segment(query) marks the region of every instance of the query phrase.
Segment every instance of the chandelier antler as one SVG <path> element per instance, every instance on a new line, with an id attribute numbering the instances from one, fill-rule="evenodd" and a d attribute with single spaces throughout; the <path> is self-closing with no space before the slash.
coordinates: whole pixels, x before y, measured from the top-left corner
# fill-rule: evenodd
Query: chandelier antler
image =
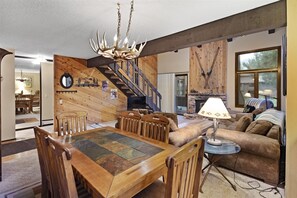
<path id="1" fill-rule="evenodd" d="M 136 46 L 136 42 L 134 40 L 133 42 L 131 46 L 130 47 L 129 40 L 129 34 L 131 23 L 132 18 L 132 14 L 134 10 L 134 0 L 131 0 L 131 3 L 129 19 L 128 25 L 125 37 L 122 43 L 120 31 L 121 22 L 120 3 L 117 3 L 118 17 L 117 32 L 115 36 L 114 37 L 114 43 L 112 47 L 110 47 L 107 43 L 105 33 L 103 35 L 102 40 L 100 40 L 99 33 L 99 31 L 97 31 L 96 36 L 96 42 L 95 40 L 91 38 L 89 42 L 91 47 L 94 52 L 107 58 L 110 58 L 115 60 L 118 61 L 128 60 L 133 59 L 138 57 L 146 44 L 146 42 L 140 44 L 139 48 L 137 50 Z"/>

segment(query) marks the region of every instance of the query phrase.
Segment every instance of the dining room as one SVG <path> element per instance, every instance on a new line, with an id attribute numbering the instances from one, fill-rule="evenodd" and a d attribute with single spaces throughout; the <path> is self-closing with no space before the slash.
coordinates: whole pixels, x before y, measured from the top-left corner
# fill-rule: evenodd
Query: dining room
<path id="1" fill-rule="evenodd" d="M 51 106 L 53 126 L 50 130 L 35 129 L 37 151 L 33 149 L 27 151 L 30 155 L 29 159 L 36 164 L 26 166 L 35 169 L 32 175 L 37 182 L 30 183 L 33 187 L 29 187 L 34 196 L 49 195 L 56 197 L 68 197 L 80 196 L 78 190 L 82 188 L 86 196 L 101 197 L 130 197 L 139 195 L 141 197 L 152 196 L 152 192 L 167 193 L 171 190 L 179 190 L 175 194 L 181 194 L 179 179 L 173 179 L 172 174 L 176 171 L 174 164 L 179 163 L 175 160 L 177 155 L 186 151 L 195 151 L 193 165 L 199 167 L 194 169 L 187 166 L 190 160 L 186 159 L 186 170 L 191 170 L 190 184 L 189 194 L 194 197 L 198 196 L 199 186 L 199 177 L 203 179 L 203 175 L 200 171 L 205 165 L 205 158 L 201 157 L 202 151 L 197 149 L 203 149 L 204 142 L 199 138 L 183 147 L 177 147 L 168 143 L 167 132 L 163 135 L 152 133 L 151 137 L 146 137 L 145 120 L 141 120 L 139 125 L 135 127 L 136 133 L 122 129 L 123 124 L 117 121 L 122 120 L 121 113 L 127 110 L 127 99 L 129 92 L 138 91 L 124 85 L 125 80 L 128 85 L 138 84 L 140 74 L 130 70 L 126 74 L 128 78 L 121 73 L 111 76 L 112 70 L 116 68 L 116 72 L 125 67 L 125 64 L 115 64 L 90 66 L 93 61 L 80 54 L 56 52 L 61 55 L 55 55 L 53 62 L 53 86 L 52 97 L 53 101 Z M 209 175 L 205 182 L 203 193 L 199 193 L 200 197 L 226 196 L 233 197 L 257 197 L 260 193 L 245 189 L 244 185 L 248 183 L 251 178 L 228 170 L 223 170 L 224 174 L 233 183 L 239 182 L 243 188 L 238 188 L 236 193 L 220 176 L 214 173 Z M 30 89 L 25 94 L 23 90 L 15 94 L 16 115 L 25 116 L 36 113 L 42 109 L 33 105 L 33 96 L 39 95 L 39 105 L 44 101 L 42 97 L 42 89 Z M 142 57 L 137 60 L 143 68 L 142 72 L 147 75 L 153 86 L 157 87 L 158 54 Z M 4 167 L 12 166 L 11 162 L 19 157 L 11 156 L 4 159 Z M 19 82 L 32 77 L 21 70 L 18 74 Z M 12 197 L 19 193 L 20 188 L 4 192 Z M 58 117 L 64 113 L 68 114 L 64 123 L 59 123 Z M 96 53 L 96 48 L 101 45 L 91 40 L 91 46 Z M 280 195 L 274 192 L 266 192 L 268 197 L 274 197 Z M 149 97 L 153 97 L 152 89 L 145 86 Z M 273 187 L 259 181 L 264 190 Z M 204 77 L 201 73 L 201 78 L 208 81 L 210 74 L 204 73 Z M 26 153 L 17 162 L 25 164 Z M 63 169 L 59 170 L 59 159 L 63 159 Z M 107 122 L 113 122 L 110 127 L 102 127 Z M 71 188 L 55 186 L 56 182 Z M 155 183 L 162 191 L 154 190 Z M 68 170 L 67 175 L 62 174 L 64 170 Z M 284 196 L 284 189 L 281 189 L 281 196 Z M 77 119 L 83 122 L 80 124 L 76 124 Z M 120 124 L 116 129 L 114 122 Z M 81 116 L 81 112 L 86 112 L 85 116 Z M 105 68 L 104 73 L 98 68 Z M 158 136 L 163 140 L 155 140 Z M 7 179 L 7 171 L 3 171 Z M 122 75 L 123 80 L 117 79 Z M 167 126 L 161 128 L 168 130 Z M 46 159 L 46 155 L 52 156 Z M 27 174 L 25 178 L 31 178 Z M 128 80 L 133 78 L 137 81 Z M 52 179 L 49 174 L 53 173 Z M 227 42 L 225 36 L 223 41 Z M 198 188 L 194 189 L 192 184 Z M 128 76 L 133 73 L 133 77 Z M 156 117 L 152 120 L 160 119 Z M 68 128 L 72 132 L 67 132 Z M 23 86 L 30 86 L 28 79 L 28 85 Z M 158 197 L 162 195 L 154 195 Z"/>

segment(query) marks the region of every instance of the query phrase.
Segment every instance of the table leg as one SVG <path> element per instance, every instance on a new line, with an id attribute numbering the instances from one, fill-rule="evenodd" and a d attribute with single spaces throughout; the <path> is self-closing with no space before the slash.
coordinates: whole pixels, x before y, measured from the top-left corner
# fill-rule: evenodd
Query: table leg
<path id="1" fill-rule="evenodd" d="M 229 181 L 228 182 L 235 191 L 237 191 L 236 186 L 232 183 L 231 182 L 218 168 L 215 164 L 214 166 L 219 173 L 225 178 L 225 180 Z"/>
<path id="2" fill-rule="evenodd" d="M 207 177 L 209 173 L 211 168 L 213 165 L 213 164 L 208 163 L 210 164 L 208 169 L 201 183 L 200 188 L 200 192 L 203 193 L 202 188 Z"/>
<path id="3" fill-rule="evenodd" d="M 203 193 L 202 188 L 207 177 L 209 173 L 211 168 L 213 167 L 224 177 L 234 190 L 235 191 L 237 191 L 236 187 L 237 186 L 233 184 L 219 169 L 215 164 L 218 160 L 219 161 L 222 157 L 223 156 L 213 155 L 210 157 L 209 157 L 204 154 L 204 156 L 207 160 L 208 158 L 209 164 L 208 164 L 202 169 L 202 173 L 207 167 L 208 169 L 202 181 L 200 188 L 200 192 Z"/>

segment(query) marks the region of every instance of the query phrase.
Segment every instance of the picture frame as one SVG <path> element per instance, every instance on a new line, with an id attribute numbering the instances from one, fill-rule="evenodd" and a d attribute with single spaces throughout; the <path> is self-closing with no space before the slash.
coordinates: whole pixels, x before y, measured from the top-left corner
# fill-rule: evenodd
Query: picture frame
<path id="1" fill-rule="evenodd" d="M 25 81 L 24 80 L 25 88 L 31 88 L 32 86 L 32 78 L 28 77 L 27 77 Z"/>

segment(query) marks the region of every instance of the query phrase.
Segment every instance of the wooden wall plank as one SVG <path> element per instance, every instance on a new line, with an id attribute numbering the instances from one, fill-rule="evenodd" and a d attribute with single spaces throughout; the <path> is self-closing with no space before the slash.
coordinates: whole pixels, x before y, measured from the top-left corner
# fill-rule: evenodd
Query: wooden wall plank
<path id="1" fill-rule="evenodd" d="M 103 122 L 114 120 L 117 118 L 119 112 L 126 110 L 127 106 L 127 99 L 125 95 L 118 89 L 118 99 L 110 100 L 110 90 L 116 88 L 104 75 L 95 68 L 86 68 L 86 60 L 74 58 L 55 55 L 54 58 L 54 88 L 55 94 L 54 101 L 54 116 L 62 112 L 80 110 L 88 112 L 88 122 L 94 123 L 98 123 Z M 60 78 L 63 73 L 66 72 L 73 76 L 74 84 L 69 90 L 77 90 L 77 93 L 56 93 L 56 91 L 66 90 L 60 84 Z M 78 83 L 78 78 L 83 78 L 85 77 L 93 77 L 98 79 L 99 83 L 99 87 L 78 87 L 74 85 Z M 105 80 L 108 82 L 108 87 L 107 91 L 102 91 L 102 81 Z M 59 104 L 60 99 L 62 98 L 63 104 Z"/>
<path id="2" fill-rule="evenodd" d="M 200 47 L 191 47 L 190 52 L 189 87 L 190 93 L 192 92 L 207 93 L 222 94 L 226 93 L 226 81 L 227 65 L 226 67 L 227 61 L 227 41 L 219 41 L 217 42 L 213 42 L 205 44 Z M 218 48 L 219 48 L 218 54 L 214 63 L 213 69 L 208 81 L 209 87 L 204 88 L 206 80 L 203 76 L 196 54 L 197 53 L 200 59 L 200 62 L 205 74 L 210 71 L 210 70 Z"/>
<path id="3" fill-rule="evenodd" d="M 55 93 L 54 104 L 54 116 L 62 112 L 71 111 L 77 111 L 82 110 L 88 112 L 88 122 L 93 123 L 97 123 L 115 120 L 120 112 L 127 110 L 127 97 L 118 89 L 118 99 L 110 99 L 110 89 L 116 89 L 115 85 L 108 80 L 100 71 L 95 68 L 89 68 L 86 66 L 87 60 L 56 55 L 54 57 L 54 89 Z M 155 87 L 157 84 L 157 56 L 150 56 L 139 59 L 140 67 L 143 72 Z M 78 93 L 56 93 L 56 91 L 66 90 L 60 84 L 60 77 L 66 72 L 73 76 L 74 84 L 69 90 L 76 90 Z M 99 83 L 99 87 L 79 87 L 75 86 L 78 82 L 78 78 L 83 78 L 85 77 L 93 77 L 98 79 Z M 102 91 L 102 81 L 108 81 L 108 87 L 107 91 Z M 60 99 L 62 99 L 63 103 L 62 105 L 58 104 Z"/>

